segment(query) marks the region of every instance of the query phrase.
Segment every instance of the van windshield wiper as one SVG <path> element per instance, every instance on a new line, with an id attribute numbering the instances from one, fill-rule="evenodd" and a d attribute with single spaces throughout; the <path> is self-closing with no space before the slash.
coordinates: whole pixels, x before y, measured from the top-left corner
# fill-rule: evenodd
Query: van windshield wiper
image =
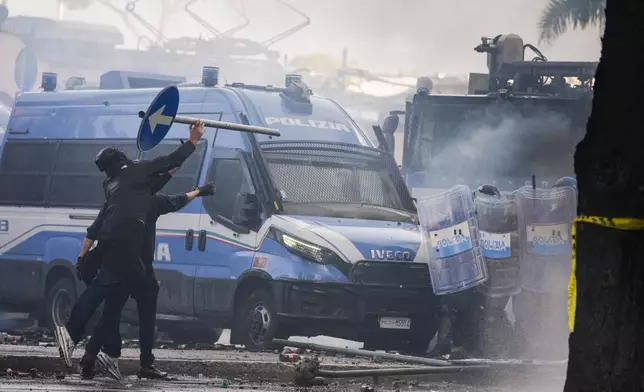
<path id="1" fill-rule="evenodd" d="M 368 208 L 382 211 L 406 217 L 408 219 L 415 220 L 417 214 L 400 208 L 383 206 L 366 203 L 334 202 L 293 202 L 283 201 L 284 206 L 285 205 L 296 207 L 303 206 L 316 206 L 322 208 L 328 207 L 329 208 L 345 207 L 348 209 L 363 208 L 367 207 Z"/>

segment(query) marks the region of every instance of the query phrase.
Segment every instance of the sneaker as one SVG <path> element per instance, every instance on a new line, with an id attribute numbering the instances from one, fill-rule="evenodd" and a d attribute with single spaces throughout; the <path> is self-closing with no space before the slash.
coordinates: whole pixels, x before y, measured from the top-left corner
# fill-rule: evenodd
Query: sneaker
<path id="1" fill-rule="evenodd" d="M 75 344 L 72 339 L 65 327 L 56 327 L 54 331 L 55 340 L 60 356 L 64 361 L 67 367 L 72 367 L 72 356 L 75 346 Z"/>
<path id="2" fill-rule="evenodd" d="M 154 367 L 155 366 L 149 365 L 151 366 L 147 366 L 141 367 L 141 368 L 139 372 L 139 378 L 152 379 L 167 379 L 169 375 L 165 372 L 163 372 Z"/>
<path id="3" fill-rule="evenodd" d="M 103 352 L 100 352 L 97 356 L 97 360 L 100 366 L 110 374 L 113 378 L 117 380 L 121 380 L 122 378 L 118 365 L 118 358 L 113 358 L 109 356 Z"/>
<path id="4" fill-rule="evenodd" d="M 92 380 L 95 376 L 95 363 L 96 357 L 90 355 L 86 353 L 82 358 L 80 362 L 79 369 L 79 373 L 81 374 L 81 378 L 85 380 Z"/>

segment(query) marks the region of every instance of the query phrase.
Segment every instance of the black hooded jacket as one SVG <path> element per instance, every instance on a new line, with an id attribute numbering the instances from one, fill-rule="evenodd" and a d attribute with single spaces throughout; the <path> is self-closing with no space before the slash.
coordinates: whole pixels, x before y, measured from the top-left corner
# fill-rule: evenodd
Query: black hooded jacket
<path id="1" fill-rule="evenodd" d="M 145 233 L 143 238 L 140 258 L 146 271 L 150 276 L 154 276 L 153 271 L 153 266 L 156 238 L 156 222 L 161 215 L 177 211 L 184 207 L 188 202 L 188 197 L 185 193 L 173 195 L 166 195 L 158 193 L 167 183 L 172 177 L 168 172 L 155 178 L 151 182 L 150 191 L 151 197 L 146 219 Z M 98 247 L 87 254 L 88 260 L 84 272 L 84 279 L 87 285 L 91 284 L 99 269 L 101 264 L 101 254 Z M 103 224 L 106 214 L 107 208 L 104 206 L 95 220 L 87 230 L 87 238 L 97 240 L 99 232 Z M 102 279 L 105 281 L 114 282 L 118 281 L 117 275 L 107 273 L 103 275 L 110 275 Z"/>
<path id="2" fill-rule="evenodd" d="M 106 169 L 107 177 L 103 184 L 106 200 L 95 222 L 88 230 L 88 238 L 100 240 L 125 240 L 141 236 L 145 230 L 146 222 L 153 195 L 150 190 L 154 183 L 160 175 L 180 166 L 192 153 L 195 149 L 194 144 L 186 142 L 171 154 L 148 161 L 138 161 L 124 160 L 116 163 Z"/>

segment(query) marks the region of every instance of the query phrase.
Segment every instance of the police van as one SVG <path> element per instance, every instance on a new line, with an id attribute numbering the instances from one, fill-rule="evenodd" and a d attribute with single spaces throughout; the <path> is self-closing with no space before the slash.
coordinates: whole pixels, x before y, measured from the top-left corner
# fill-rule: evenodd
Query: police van
<path id="1" fill-rule="evenodd" d="M 167 194 L 184 193 L 203 183 L 214 180 L 217 195 L 195 200 L 180 211 L 159 218 L 154 268 L 161 285 L 158 303 L 159 329 L 167 331 L 175 341 L 214 341 L 217 329 L 231 328 L 231 341 L 253 349 L 268 348 L 273 337 L 326 335 L 359 340 L 371 348 L 425 351 L 437 328 L 438 299 L 433 295 L 416 207 L 392 156 L 375 146 L 336 102 L 313 94 L 301 83 L 287 83 L 287 87 L 258 86 L 239 83 L 218 85 L 216 69 L 210 67 L 201 84 L 180 85 L 180 115 L 277 128 L 282 136 L 276 137 L 208 128 L 202 142 L 162 191 Z M 83 289 L 73 270 L 85 232 L 104 200 L 102 185 L 104 176 L 92 162 L 99 149 L 111 145 L 123 150 L 131 159 L 150 159 L 172 152 L 189 133 L 186 125 L 175 124 L 162 143 L 149 152 L 139 152 L 135 141 L 140 122 L 138 113 L 152 102 L 160 89 L 118 87 L 55 92 L 55 81 L 48 81 L 41 92 L 22 94 L 17 100 L 8 124 L 0 166 L 0 297 L 3 306 L 25 309 L 51 326 L 64 323 L 74 301 Z M 124 317 L 135 323 L 137 317 L 129 304 Z"/>

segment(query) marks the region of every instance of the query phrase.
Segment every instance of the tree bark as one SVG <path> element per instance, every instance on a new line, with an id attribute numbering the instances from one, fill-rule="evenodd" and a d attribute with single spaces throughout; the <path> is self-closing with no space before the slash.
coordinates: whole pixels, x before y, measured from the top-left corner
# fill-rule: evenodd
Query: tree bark
<path id="1" fill-rule="evenodd" d="M 644 38 L 644 0 L 608 0 L 606 8 L 606 24 L 600 63 L 596 72 L 592 113 L 587 124 L 587 134 L 577 147 L 575 158 L 575 168 L 579 189 L 578 215 L 613 217 L 644 218 L 644 145 L 641 141 L 644 134 L 644 80 L 641 76 L 644 66 L 644 54 L 638 47 Z M 577 307 L 575 329 L 569 340 L 570 351 L 565 392 L 596 391 L 644 391 L 644 232 L 619 230 L 581 223 L 578 227 L 577 250 Z"/>

